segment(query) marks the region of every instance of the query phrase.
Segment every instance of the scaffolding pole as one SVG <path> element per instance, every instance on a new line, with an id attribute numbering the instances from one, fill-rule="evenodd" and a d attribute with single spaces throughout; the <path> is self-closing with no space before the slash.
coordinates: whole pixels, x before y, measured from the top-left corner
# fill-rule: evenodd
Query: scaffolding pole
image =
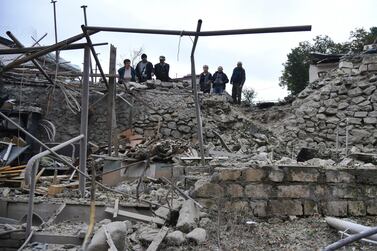
<path id="1" fill-rule="evenodd" d="M 89 96 L 89 73 L 90 55 L 90 51 L 87 45 L 84 50 L 84 59 L 83 76 L 82 91 L 81 114 L 81 122 L 80 133 L 85 136 L 80 140 L 80 172 L 87 174 L 87 151 L 88 129 L 88 118 Z M 79 176 L 79 187 L 82 198 L 85 194 L 85 176 L 80 173 Z"/>
<path id="2" fill-rule="evenodd" d="M 195 104 L 195 108 L 197 123 L 197 134 L 199 142 L 201 157 L 201 161 L 203 169 L 205 166 L 205 158 L 203 136 L 202 128 L 202 124 L 200 108 L 196 81 L 195 64 L 195 58 L 194 56 L 197 43 L 198 39 L 198 35 L 196 35 L 194 39 L 193 45 L 191 53 L 191 71 L 192 85 Z M 199 19 L 198 21 L 197 28 L 196 32 L 199 33 L 201 28 L 202 22 L 203 21 Z"/>

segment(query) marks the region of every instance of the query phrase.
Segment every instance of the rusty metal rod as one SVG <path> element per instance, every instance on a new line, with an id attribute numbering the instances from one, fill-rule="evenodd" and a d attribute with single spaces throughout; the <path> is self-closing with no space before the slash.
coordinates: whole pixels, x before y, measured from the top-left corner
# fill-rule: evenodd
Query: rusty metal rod
<path id="1" fill-rule="evenodd" d="M 17 48 L 1 49 L 0 50 L 0 55 L 9 54 L 31 53 L 33 53 L 47 48 L 51 46 L 52 45 L 48 46 L 30 47 Z M 83 49 L 88 44 L 86 43 L 79 43 L 75 44 L 73 44 L 67 45 L 66 47 L 59 49 L 62 50 L 66 50 Z M 108 45 L 108 43 L 95 43 L 97 44 L 93 44 L 93 46 L 97 46 Z"/>
<path id="2" fill-rule="evenodd" d="M 53 85 L 54 83 L 53 81 L 43 68 L 37 61 L 36 59 L 32 59 L 31 61 L 35 66 L 42 74 L 48 81 L 49 83 Z M 22 48 L 25 46 L 9 31 L 6 32 L 6 33 L 16 45 L 18 47 Z"/>
<path id="3" fill-rule="evenodd" d="M 311 25 L 303 25 L 301 26 L 292 26 L 274 27 L 260 28 L 240 29 L 228 30 L 206 31 L 195 31 L 173 30 L 169 30 L 147 29 L 127 28 L 115 27 L 109 27 L 87 26 L 83 28 L 91 31 L 97 31 L 120 32 L 132 33 L 153 34 L 168 35 L 191 36 L 216 36 L 229 35 L 252 34 L 271 33 L 288 32 L 311 31 Z"/>
<path id="4" fill-rule="evenodd" d="M 82 33 L 75 36 L 71 37 L 56 44 L 52 45 L 47 48 L 31 54 L 18 60 L 12 62 L 8 64 L 1 69 L 0 73 L 3 72 L 7 71 L 33 59 L 40 57 L 61 48 L 66 46 L 81 39 L 85 37 L 85 34 Z M 89 31 L 86 33 L 91 35 L 96 33 L 99 31 Z"/>

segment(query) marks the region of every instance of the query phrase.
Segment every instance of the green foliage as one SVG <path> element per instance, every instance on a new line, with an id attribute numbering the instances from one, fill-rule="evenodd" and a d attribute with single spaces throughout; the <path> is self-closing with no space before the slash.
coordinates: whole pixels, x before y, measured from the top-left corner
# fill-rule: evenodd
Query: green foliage
<path id="1" fill-rule="evenodd" d="M 342 43 L 336 43 L 328 35 L 316 36 L 311 43 L 307 41 L 300 42 L 298 47 L 292 49 L 290 53 L 287 56 L 287 61 L 283 64 L 284 68 L 281 75 L 279 85 L 282 87 L 287 87 L 288 91 L 295 95 L 302 91 L 308 85 L 309 79 L 310 53 L 317 52 L 321 53 L 336 54 L 352 52 L 358 52 L 362 51 L 364 44 L 371 44 L 377 38 L 377 27 L 372 27 L 368 32 L 363 29 L 356 29 L 350 32 L 350 41 Z"/>
<path id="2" fill-rule="evenodd" d="M 256 97 L 256 93 L 254 89 L 250 88 L 246 88 L 242 90 L 242 93 L 243 99 L 246 103 L 246 104 L 250 105 L 254 104 L 254 100 Z"/>

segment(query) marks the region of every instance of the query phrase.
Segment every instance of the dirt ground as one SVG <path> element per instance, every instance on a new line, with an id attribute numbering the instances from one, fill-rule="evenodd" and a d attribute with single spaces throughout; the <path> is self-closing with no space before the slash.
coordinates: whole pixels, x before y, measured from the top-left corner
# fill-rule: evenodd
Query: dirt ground
<path id="1" fill-rule="evenodd" d="M 198 251 L 211 250 L 233 251 L 244 250 L 320 250 L 326 246 L 340 239 L 341 235 L 335 230 L 329 227 L 325 221 L 324 217 L 297 218 L 284 220 L 282 219 L 273 218 L 266 220 L 262 220 L 254 219 L 257 223 L 253 225 L 246 224 L 246 221 L 250 219 L 228 216 L 220 220 L 220 229 L 215 221 L 207 230 L 209 234 L 209 239 L 207 243 L 201 246 L 193 246 L 187 245 L 180 248 L 173 247 L 165 249 L 170 251 L 177 250 L 194 250 Z M 376 246 L 363 242 L 357 242 L 342 250 L 377 250 Z M 377 223 L 377 217 L 365 217 L 363 218 L 353 218 L 349 220 L 362 224 L 372 226 Z M 218 241 L 218 228 L 220 231 L 220 241 Z M 220 242 L 221 248 L 218 247 Z"/>

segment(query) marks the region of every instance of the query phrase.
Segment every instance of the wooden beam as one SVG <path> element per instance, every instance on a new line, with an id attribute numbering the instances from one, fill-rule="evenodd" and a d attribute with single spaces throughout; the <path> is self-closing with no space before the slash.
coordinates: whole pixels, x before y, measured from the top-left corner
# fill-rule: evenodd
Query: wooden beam
<path id="1" fill-rule="evenodd" d="M 108 156 L 112 156 L 112 149 L 114 133 L 113 132 L 114 126 L 115 107 L 114 107 L 116 92 L 116 79 L 113 77 L 109 77 L 109 81 L 108 86 L 109 86 L 108 93 L 107 98 L 108 96 L 108 107 L 107 114 L 108 136 Z M 110 53 L 109 72 L 110 74 L 114 74 L 116 65 L 116 49 L 112 44 L 110 47 Z"/>
<path id="2" fill-rule="evenodd" d="M 158 234 L 155 237 L 152 242 L 149 246 L 146 251 L 157 251 L 160 245 L 166 236 L 170 228 L 163 226 L 160 230 Z"/>
<path id="3" fill-rule="evenodd" d="M 116 198 L 114 206 L 113 218 L 116 218 L 118 214 L 119 206 L 119 198 Z"/>
<path id="4" fill-rule="evenodd" d="M 118 211 L 118 216 L 122 216 L 132 220 L 141 221 L 147 223 L 155 223 L 160 226 L 161 226 L 165 224 L 165 221 L 162 219 L 158 217 L 153 217 L 141 214 L 120 210 Z M 114 214 L 114 209 L 109 207 L 108 206 L 105 210 L 106 213 Z"/>

